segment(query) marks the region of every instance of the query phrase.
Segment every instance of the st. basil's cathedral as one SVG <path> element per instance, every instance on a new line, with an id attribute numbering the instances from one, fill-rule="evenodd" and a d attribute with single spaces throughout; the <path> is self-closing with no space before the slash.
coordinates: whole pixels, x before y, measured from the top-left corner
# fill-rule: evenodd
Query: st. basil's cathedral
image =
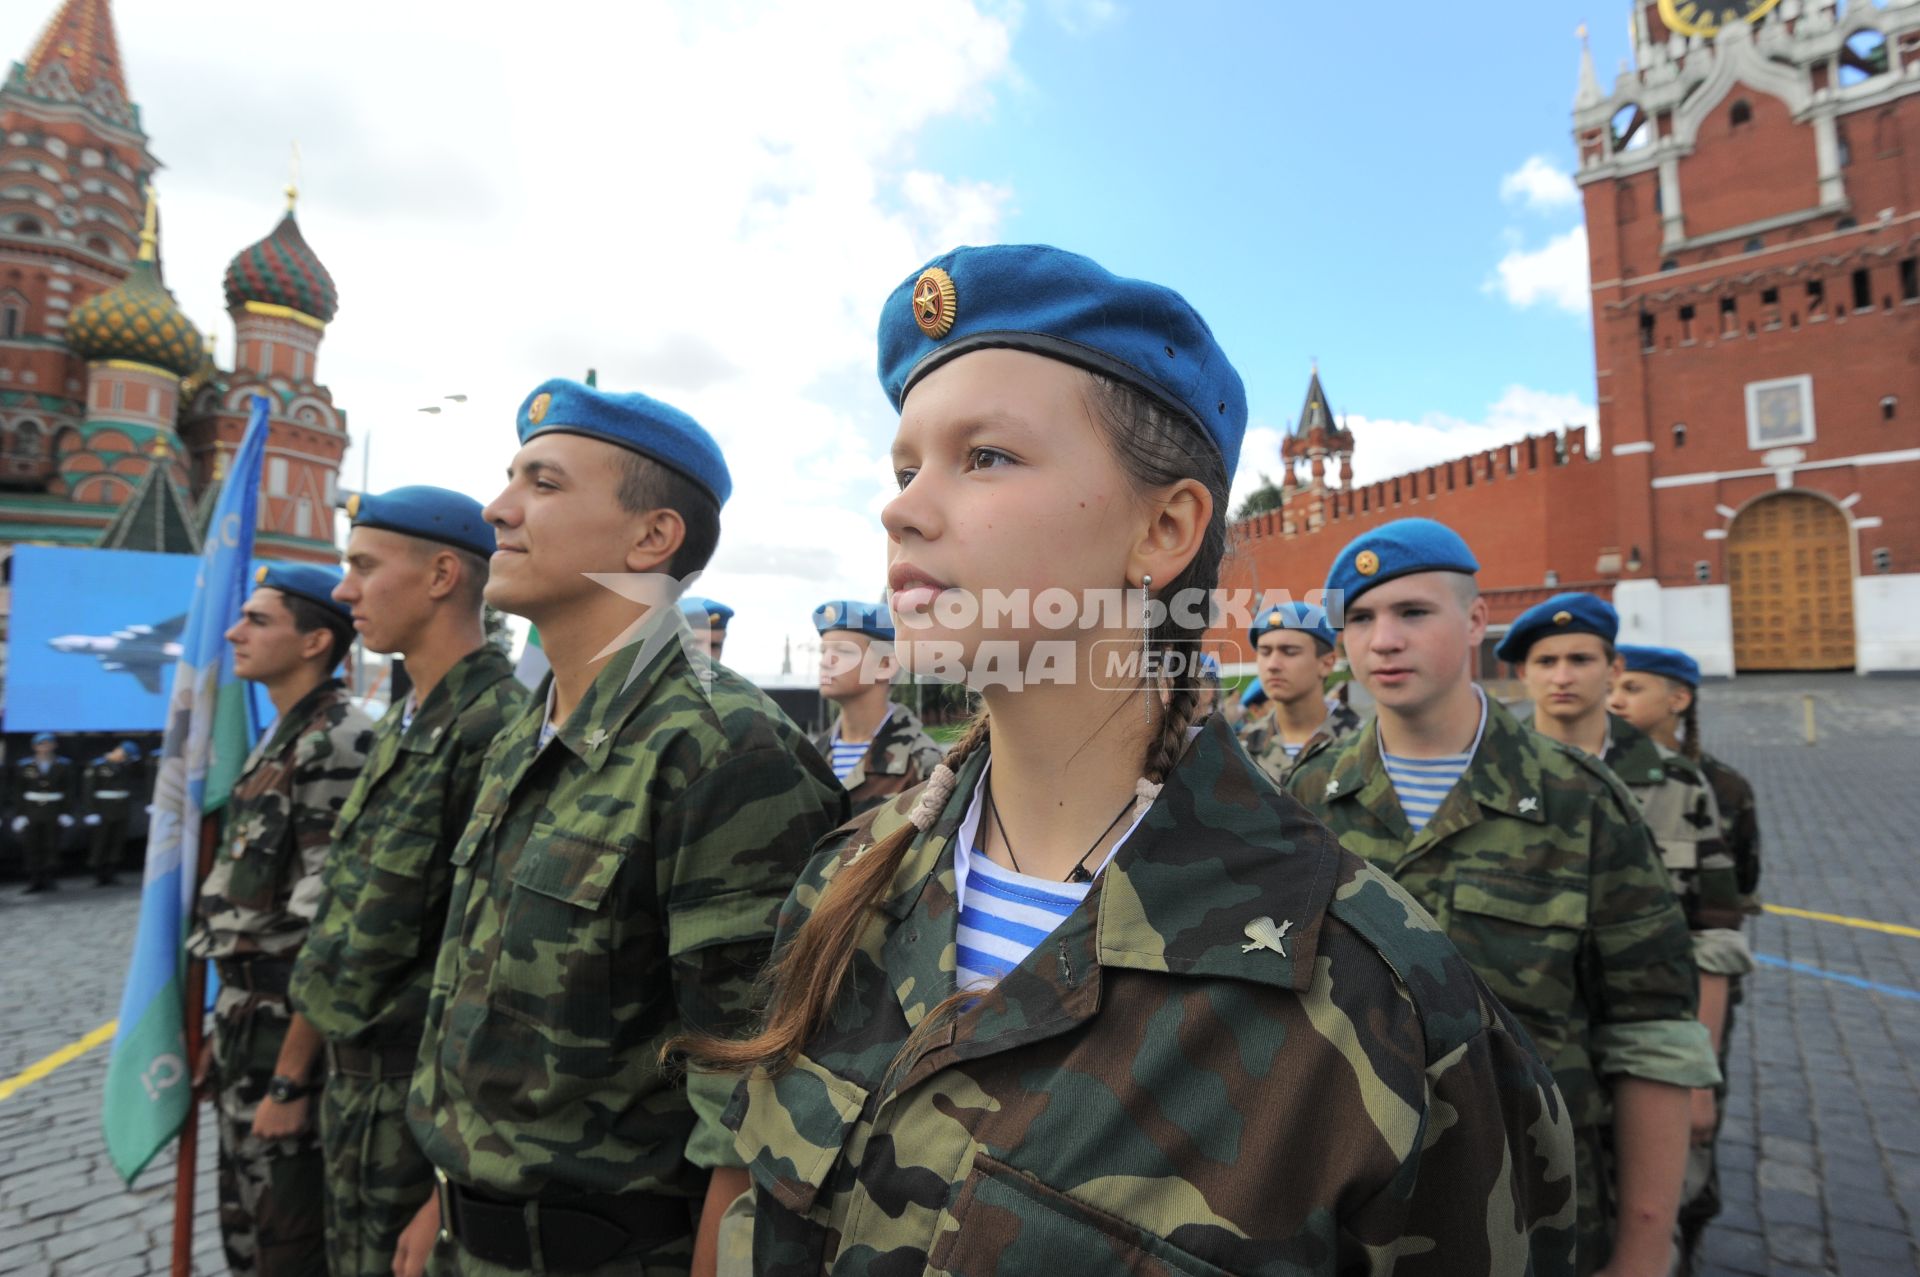
<path id="1" fill-rule="evenodd" d="M 339 466 L 348 442 L 346 417 L 318 376 L 318 351 L 339 302 L 331 275 L 302 235 L 290 186 L 284 214 L 266 237 L 240 250 L 225 267 L 224 292 L 234 331 L 232 368 L 218 365 L 215 338 L 182 312 L 165 284 L 162 221 L 149 183 L 159 167 L 120 57 L 109 0 L 66 0 L 0 90 L 0 547 L 20 542 L 195 554 L 229 457 L 239 444 L 254 395 L 270 403 L 271 430 L 261 492 L 256 554 L 269 558 L 336 563 L 333 515 Z"/>

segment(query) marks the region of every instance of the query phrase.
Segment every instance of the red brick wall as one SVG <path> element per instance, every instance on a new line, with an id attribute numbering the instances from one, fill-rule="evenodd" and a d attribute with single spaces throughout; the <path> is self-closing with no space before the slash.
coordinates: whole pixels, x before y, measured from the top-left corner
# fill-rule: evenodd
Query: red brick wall
<path id="1" fill-rule="evenodd" d="M 1818 204 L 1818 172 L 1812 128 L 1793 124 L 1787 104 L 1761 91 L 1737 84 L 1700 125 L 1694 151 L 1677 162 L 1686 232 L 1690 237 L 1713 233 L 1767 218 L 1811 208 Z M 1749 122 L 1735 127 L 1730 120 L 1736 104 L 1746 103 L 1751 113 Z"/>

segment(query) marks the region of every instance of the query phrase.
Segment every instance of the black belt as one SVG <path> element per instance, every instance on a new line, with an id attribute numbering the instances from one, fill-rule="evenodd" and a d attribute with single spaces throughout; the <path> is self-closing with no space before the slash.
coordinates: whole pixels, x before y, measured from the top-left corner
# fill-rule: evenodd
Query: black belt
<path id="1" fill-rule="evenodd" d="M 328 1042 L 326 1052 L 330 1074 L 379 1079 L 385 1077 L 411 1077 L 419 1055 L 418 1046 L 392 1044 L 370 1047 Z"/>
<path id="2" fill-rule="evenodd" d="M 221 981 L 231 987 L 249 992 L 283 997 L 287 995 L 293 966 L 293 960 L 284 958 L 255 957 L 251 958 L 229 958 L 216 960 L 216 967 Z"/>
<path id="3" fill-rule="evenodd" d="M 452 1241 L 479 1260 L 515 1269 L 532 1270 L 535 1235 L 546 1272 L 589 1272 L 617 1259 L 642 1255 L 692 1235 L 691 1200 L 649 1193 L 585 1194 L 550 1201 L 494 1197 L 453 1181 L 437 1168 L 435 1172 L 441 1212 L 441 1241 Z"/>

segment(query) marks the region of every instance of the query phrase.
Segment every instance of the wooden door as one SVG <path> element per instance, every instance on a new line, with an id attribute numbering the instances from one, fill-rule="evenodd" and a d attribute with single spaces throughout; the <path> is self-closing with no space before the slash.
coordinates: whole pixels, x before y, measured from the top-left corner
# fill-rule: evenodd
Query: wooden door
<path id="1" fill-rule="evenodd" d="M 1759 500 L 1740 513 L 1729 532 L 1727 550 L 1736 670 L 1846 670 L 1854 665 L 1852 532 L 1845 513 L 1828 501 L 1802 493 L 1785 492 Z"/>

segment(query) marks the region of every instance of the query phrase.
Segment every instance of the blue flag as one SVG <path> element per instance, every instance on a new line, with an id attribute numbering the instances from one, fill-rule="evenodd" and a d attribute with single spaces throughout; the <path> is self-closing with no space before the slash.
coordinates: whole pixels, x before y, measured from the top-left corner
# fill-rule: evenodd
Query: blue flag
<path id="1" fill-rule="evenodd" d="M 102 1101 L 105 1138 L 113 1164 L 128 1184 L 179 1131 L 191 1110 L 191 1063 L 186 1057 L 184 941 L 195 903 L 202 822 L 225 803 L 257 736 L 244 683 L 235 678 L 231 650 L 224 638 L 252 589 L 251 564 L 261 471 L 268 434 L 268 399 L 255 396 L 246 433 L 228 471 L 208 531 L 172 685 L 148 842 L 140 914 Z"/>

